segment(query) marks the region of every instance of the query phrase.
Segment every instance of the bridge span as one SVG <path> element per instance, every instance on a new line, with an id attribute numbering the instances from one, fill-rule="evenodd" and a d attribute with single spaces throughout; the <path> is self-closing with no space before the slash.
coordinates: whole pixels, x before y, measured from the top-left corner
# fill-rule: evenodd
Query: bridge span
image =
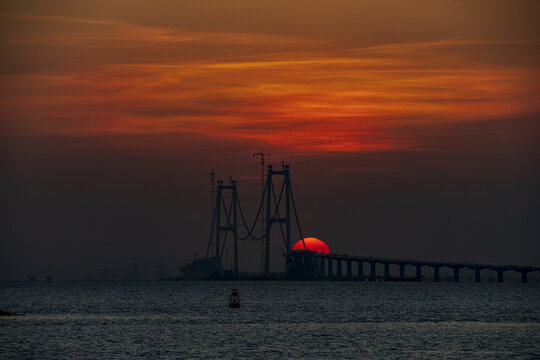
<path id="1" fill-rule="evenodd" d="M 227 185 L 221 180 L 217 180 L 217 186 L 214 191 L 214 172 L 212 172 L 212 207 L 213 213 L 212 224 L 205 257 L 205 272 L 222 272 L 222 258 L 226 246 L 234 256 L 232 270 L 235 278 L 239 278 L 239 242 L 248 240 L 261 241 L 264 252 L 263 268 L 265 277 L 270 277 L 270 252 L 271 230 L 274 226 L 279 227 L 282 240 L 282 249 L 291 249 L 292 231 L 293 225 L 297 227 L 299 238 L 304 239 L 295 202 L 290 176 L 290 167 L 282 161 L 281 168 L 277 170 L 268 164 L 266 182 L 262 189 L 258 210 L 251 225 L 246 220 L 239 198 L 236 180 L 230 179 Z M 429 267 L 433 269 L 433 281 L 440 282 L 440 269 L 445 267 L 453 270 L 453 281 L 459 282 L 461 269 L 468 268 L 474 270 L 476 282 L 481 282 L 481 270 L 496 271 L 498 282 L 503 282 L 504 272 L 511 271 L 521 273 L 521 282 L 526 283 L 528 274 L 535 271 L 540 271 L 540 267 L 509 265 L 502 265 L 432 261 L 356 256 L 333 254 L 319 254 L 308 250 L 303 240 L 304 250 L 290 250 L 285 254 L 286 262 L 286 276 L 291 279 L 308 280 L 353 280 L 420 281 L 422 277 L 422 267 Z M 415 267 L 415 276 L 407 278 L 405 274 L 406 266 Z M 390 266 L 399 266 L 399 277 L 390 277 Z M 371 267 L 368 275 L 364 276 L 364 263 L 368 263 Z M 377 274 L 377 264 L 384 265 L 384 274 Z M 197 269 L 202 266 L 199 260 L 190 265 Z M 261 223 L 263 218 L 260 234 L 256 231 L 257 225 Z M 353 277 L 353 265 L 357 267 L 356 277 Z M 264 184 L 264 163 L 262 163 L 262 180 Z M 214 244 L 214 256 L 209 252 Z"/>
<path id="2" fill-rule="evenodd" d="M 422 267 L 432 267 L 433 281 L 440 282 L 440 269 L 444 267 L 453 269 L 453 282 L 460 282 L 460 270 L 466 268 L 474 270 L 475 282 L 481 282 L 481 270 L 495 271 L 497 275 L 497 282 L 502 283 L 504 279 L 504 272 L 511 271 L 521 273 L 521 283 L 527 283 L 527 275 L 532 272 L 540 271 L 540 267 L 511 265 L 501 265 L 458 262 L 430 261 L 404 259 L 369 257 L 334 254 L 318 254 L 313 251 L 289 251 L 287 271 L 289 277 L 301 280 L 357 280 L 362 281 L 366 280 L 373 281 L 381 280 L 392 281 L 422 281 Z M 399 266 L 399 277 L 395 278 L 390 276 L 390 265 Z M 415 277 L 405 277 L 405 266 L 414 267 L 415 271 Z M 384 273 L 377 275 L 376 264 L 384 264 Z M 364 275 L 364 263 L 369 264 L 369 273 Z M 353 266 L 358 270 L 353 278 Z"/>

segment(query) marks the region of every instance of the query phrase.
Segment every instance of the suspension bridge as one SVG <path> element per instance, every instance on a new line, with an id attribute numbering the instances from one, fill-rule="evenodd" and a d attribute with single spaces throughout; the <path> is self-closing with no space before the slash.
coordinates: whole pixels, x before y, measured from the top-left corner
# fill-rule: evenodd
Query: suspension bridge
<path id="1" fill-rule="evenodd" d="M 274 226 L 278 227 L 282 242 L 281 255 L 285 260 L 284 278 L 299 280 L 415 281 L 422 281 L 422 268 L 427 267 L 432 268 L 432 278 L 435 283 L 440 281 L 440 268 L 448 268 L 453 270 L 453 282 L 460 282 L 460 270 L 467 268 L 473 270 L 475 282 L 481 282 L 481 270 L 497 272 L 497 282 L 503 282 L 505 272 L 513 271 L 521 274 L 521 282 L 526 283 L 530 272 L 540 271 L 540 267 L 451 262 L 357 256 L 341 254 L 325 254 L 310 250 L 306 247 L 297 210 L 290 177 L 290 167 L 282 162 L 281 169 L 275 171 L 272 165 L 268 165 L 266 177 L 255 217 L 252 223 L 247 222 L 239 197 L 237 181 L 230 178 L 228 185 L 219 179 L 214 191 L 214 175 L 212 171 L 212 224 L 205 257 L 181 268 L 185 278 L 190 279 L 224 278 L 223 261 L 224 250 L 232 245 L 233 260 L 230 278 L 239 279 L 239 241 L 263 241 L 264 256 L 262 277 L 270 278 L 270 253 L 271 233 Z M 293 223 L 296 228 L 297 242 L 302 242 L 303 250 L 291 250 Z M 392 277 L 390 273 L 390 266 L 399 266 L 399 277 Z M 414 268 L 414 277 L 406 277 L 406 266 Z M 384 267 L 384 272 L 377 274 L 377 265 Z M 262 157 L 262 178 L 264 182 L 264 157 Z M 257 224 L 261 224 L 260 231 L 256 231 Z M 363 271 L 366 264 L 370 273 Z"/>

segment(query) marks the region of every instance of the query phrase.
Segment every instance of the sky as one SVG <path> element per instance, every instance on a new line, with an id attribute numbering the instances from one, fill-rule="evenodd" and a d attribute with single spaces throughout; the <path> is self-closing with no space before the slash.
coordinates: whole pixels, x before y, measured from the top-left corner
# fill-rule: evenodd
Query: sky
<path id="1" fill-rule="evenodd" d="M 168 275 L 206 251 L 211 223 L 211 170 L 221 179 L 236 178 L 243 208 L 252 222 L 260 196 L 260 160 L 251 155 L 262 150 L 276 167 L 283 161 L 289 164 L 303 234 L 324 240 L 334 253 L 357 255 L 504 264 L 540 265 L 539 183 L 540 177 L 540 28 L 537 23 L 538 1 L 316 1 L 213 1 L 13 1 L 0 4 L 0 226 L 0 280 L 50 275 L 57 279 L 88 279 L 104 268 L 121 275 L 137 264 L 151 273 L 158 264 L 166 266 Z M 260 270 L 260 243 L 247 242 L 240 244 L 240 271 Z M 280 238 L 272 238 L 272 270 L 282 271 Z"/>

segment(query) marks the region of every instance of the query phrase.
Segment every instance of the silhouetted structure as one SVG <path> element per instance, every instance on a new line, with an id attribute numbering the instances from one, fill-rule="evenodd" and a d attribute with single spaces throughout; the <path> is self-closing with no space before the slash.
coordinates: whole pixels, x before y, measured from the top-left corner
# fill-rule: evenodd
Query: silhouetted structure
<path id="1" fill-rule="evenodd" d="M 235 288 L 234 288 L 231 293 L 231 294 L 229 298 L 229 307 L 232 308 L 239 308 L 240 306 L 240 302 L 238 290 Z"/>
<path id="2" fill-rule="evenodd" d="M 216 257 L 211 257 L 207 258 L 203 258 L 195 261 L 185 266 L 179 268 L 180 271 L 184 280 L 202 280 L 219 279 L 223 277 L 223 269 L 220 262 L 220 259 Z"/>
<path id="3" fill-rule="evenodd" d="M 215 206 L 215 219 L 216 223 L 215 232 L 215 257 L 221 264 L 221 260 L 225 246 L 228 232 L 231 232 L 233 236 L 234 248 L 233 259 L 234 257 L 234 273 L 235 277 L 238 277 L 238 249 L 237 214 L 238 210 L 237 187 L 237 182 L 231 179 L 229 185 L 224 185 L 222 180 L 218 180 L 216 201 Z M 232 194 L 229 208 L 225 203 L 224 191 L 230 190 Z M 222 214 L 226 216 L 227 223 L 222 225 Z M 223 246 L 220 248 L 221 235 L 224 231 Z"/>
<path id="4" fill-rule="evenodd" d="M 264 262 L 264 272 L 265 276 L 270 276 L 270 251 L 271 229 L 274 224 L 279 224 L 285 249 L 291 249 L 291 219 L 293 211 L 296 218 L 296 222 L 301 239 L 303 239 L 294 201 L 290 179 L 289 165 L 282 164 L 281 170 L 273 170 L 272 164 L 268 166 L 266 183 L 262 193 L 263 195 L 259 204 L 256 217 L 252 225 L 248 226 L 238 197 L 237 182 L 231 178 L 228 185 L 224 185 L 223 181 L 219 180 L 217 182 L 212 228 L 205 257 L 208 258 L 212 243 L 215 247 L 215 253 L 214 258 L 221 264 L 228 236 L 231 232 L 233 239 L 233 247 L 234 277 L 238 279 L 239 271 L 238 241 L 251 239 L 260 241 L 264 239 L 265 243 Z M 263 215 L 264 207 L 266 211 L 265 232 L 256 236 L 254 232 L 256 226 Z M 280 192 L 275 191 L 274 176 L 282 177 Z M 238 233 L 238 216 L 240 216 L 241 224 L 246 230 L 246 235 L 241 237 Z M 225 196 L 225 192 L 230 193 L 229 197 Z"/>
<path id="5" fill-rule="evenodd" d="M 370 272 L 366 279 L 370 281 L 383 280 L 390 281 L 422 281 L 422 267 L 433 267 L 433 282 L 440 282 L 439 270 L 444 266 L 453 270 L 453 282 L 460 282 L 460 270 L 464 268 L 475 270 L 475 282 L 481 282 L 480 270 L 487 270 L 496 271 L 498 275 L 498 282 L 502 283 L 504 271 L 514 271 L 520 273 L 522 283 L 527 283 L 527 274 L 536 271 L 540 271 L 540 267 L 509 265 L 502 265 L 467 263 L 460 263 L 436 261 L 425 261 L 402 259 L 367 257 L 332 254 L 318 254 L 314 252 L 302 251 L 290 251 L 289 256 L 295 265 L 295 279 L 314 280 L 365 280 L 363 269 L 364 263 L 369 263 Z M 399 278 L 391 278 L 390 273 L 390 265 L 399 265 Z M 405 277 L 405 266 L 411 266 L 415 268 L 415 277 L 411 278 Z M 384 264 L 384 276 L 378 276 L 375 269 L 377 264 Z M 355 262 L 357 267 L 357 276 L 353 279 L 352 268 Z M 342 265 L 345 261 L 346 267 L 346 276 L 342 272 Z M 334 262 L 336 271 L 334 276 Z"/>
<path id="6" fill-rule="evenodd" d="M 434 282 L 440 282 L 440 268 L 446 267 L 453 270 L 453 282 L 460 282 L 460 269 L 467 268 L 475 271 L 475 282 L 481 282 L 481 270 L 496 271 L 498 282 L 503 282 L 503 274 L 507 271 L 515 271 L 521 273 L 521 282 L 526 283 L 528 272 L 540 271 L 539 267 L 508 265 L 501 265 L 431 261 L 354 256 L 334 254 L 324 254 L 307 250 L 298 217 L 291 184 L 289 166 L 282 163 L 282 170 L 273 170 L 272 165 L 268 165 L 266 181 L 253 225 L 248 226 L 238 197 L 237 182 L 231 179 L 229 185 L 224 185 L 222 180 L 217 181 L 216 194 L 211 233 L 205 257 L 181 268 L 185 279 L 223 278 L 222 257 L 229 232 L 233 235 L 234 279 L 239 277 L 239 269 L 238 241 L 247 239 L 264 241 L 264 275 L 269 277 L 271 229 L 275 223 L 280 227 L 285 252 L 285 276 L 290 279 L 307 280 L 353 280 L 353 264 L 356 264 L 357 272 L 356 280 L 409 281 L 422 281 L 422 267 L 432 267 Z M 291 220 L 293 213 L 304 250 L 291 250 Z M 263 213 L 266 207 L 265 231 L 257 236 L 253 232 Z M 405 275 L 405 266 L 415 267 L 415 276 L 408 279 Z M 390 265 L 399 265 L 399 277 L 390 276 Z M 280 192 L 276 191 L 274 184 L 274 176 L 282 177 Z M 242 220 L 241 224 L 246 230 L 246 236 L 239 236 L 238 214 Z M 376 264 L 384 264 L 384 275 L 376 275 Z M 370 267 L 369 277 L 364 276 L 364 263 L 368 263 Z M 213 241 L 215 246 L 215 257 L 208 256 Z M 227 190 L 231 195 L 227 204 L 224 194 Z M 346 272 L 344 275 L 342 265 L 344 261 L 346 265 Z M 252 156 L 260 155 L 264 162 L 264 154 L 260 153 Z M 212 172 L 212 183 L 214 180 L 214 173 Z"/>

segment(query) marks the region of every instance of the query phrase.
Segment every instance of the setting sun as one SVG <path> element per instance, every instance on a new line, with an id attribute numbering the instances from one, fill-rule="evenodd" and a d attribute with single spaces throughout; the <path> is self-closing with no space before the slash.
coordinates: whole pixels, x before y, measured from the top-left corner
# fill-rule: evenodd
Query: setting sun
<path id="1" fill-rule="evenodd" d="M 311 251 L 315 251 L 319 254 L 330 254 L 330 250 L 326 243 L 316 238 L 312 237 L 308 237 L 295 243 L 291 250 L 304 250 L 304 243 L 305 245 L 305 250 Z"/>

